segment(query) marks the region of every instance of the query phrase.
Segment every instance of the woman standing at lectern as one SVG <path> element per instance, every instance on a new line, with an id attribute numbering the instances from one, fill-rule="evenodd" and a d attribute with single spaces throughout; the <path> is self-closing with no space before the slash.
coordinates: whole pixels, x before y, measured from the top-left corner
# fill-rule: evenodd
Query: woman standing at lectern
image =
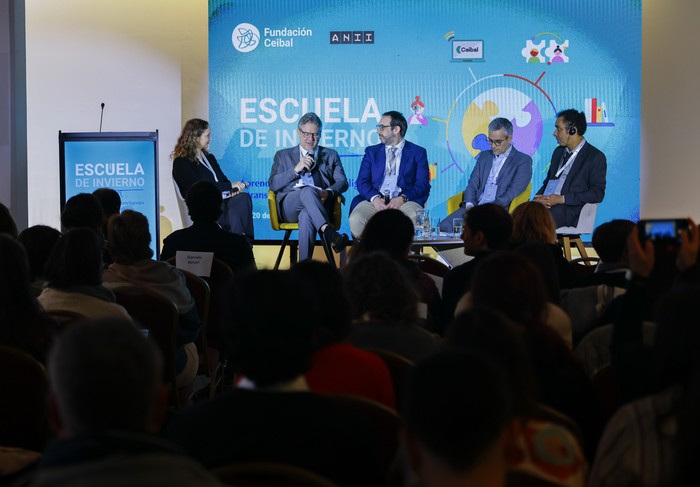
<path id="1" fill-rule="evenodd" d="M 208 122 L 201 119 L 192 119 L 187 121 L 172 153 L 173 165 L 172 175 L 183 198 L 187 195 L 189 188 L 195 183 L 203 180 L 212 182 L 221 190 L 224 197 L 221 216 L 218 221 L 222 228 L 232 233 L 243 234 L 252 245 L 254 233 L 252 214 L 252 201 L 250 195 L 244 192 L 246 185 L 242 182 L 230 182 L 221 169 L 215 157 L 208 152 L 209 145 L 211 138 L 211 130 Z"/>

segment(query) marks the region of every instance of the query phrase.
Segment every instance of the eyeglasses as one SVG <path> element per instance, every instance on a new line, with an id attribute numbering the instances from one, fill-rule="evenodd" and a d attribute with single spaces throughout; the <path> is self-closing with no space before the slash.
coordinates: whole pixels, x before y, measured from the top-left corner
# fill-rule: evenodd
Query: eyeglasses
<path id="1" fill-rule="evenodd" d="M 375 129 L 382 130 L 386 128 L 392 127 L 391 125 L 387 125 L 377 124 Z"/>
<path id="2" fill-rule="evenodd" d="M 501 146 L 503 142 L 504 142 L 508 139 L 494 140 L 487 138 L 487 140 L 490 145 L 497 146 Z"/>
<path id="3" fill-rule="evenodd" d="M 299 129 L 298 128 L 299 133 L 306 139 L 317 138 L 320 136 L 320 132 L 315 133 L 309 132 L 305 132 Z"/>

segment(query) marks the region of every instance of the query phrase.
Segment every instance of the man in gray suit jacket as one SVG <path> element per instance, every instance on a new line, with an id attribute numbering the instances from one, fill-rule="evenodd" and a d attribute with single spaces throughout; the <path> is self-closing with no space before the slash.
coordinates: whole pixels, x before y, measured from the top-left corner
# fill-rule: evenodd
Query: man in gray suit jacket
<path id="1" fill-rule="evenodd" d="M 453 218 L 463 218 L 465 214 L 471 207 L 487 203 L 494 203 L 508 210 L 511 202 L 527 188 L 532 176 L 532 160 L 530 156 L 519 151 L 512 145 L 513 125 L 508 119 L 498 117 L 492 120 L 488 127 L 488 141 L 492 148 L 479 154 L 463 196 L 463 201 L 459 208 L 438 224 L 442 232 L 453 232 Z"/>
<path id="2" fill-rule="evenodd" d="M 330 223 L 336 197 L 348 189 L 348 182 L 337 151 L 318 146 L 323 123 L 315 113 L 309 112 L 300 118 L 297 132 L 301 144 L 291 148 L 280 150 L 275 154 L 274 161 L 268 183 L 271 190 L 275 192 L 279 215 L 284 222 L 299 223 L 299 248 L 300 260 L 311 259 L 317 232 L 330 243 L 336 252 L 340 252 L 348 244 L 348 235 L 339 233 Z"/>

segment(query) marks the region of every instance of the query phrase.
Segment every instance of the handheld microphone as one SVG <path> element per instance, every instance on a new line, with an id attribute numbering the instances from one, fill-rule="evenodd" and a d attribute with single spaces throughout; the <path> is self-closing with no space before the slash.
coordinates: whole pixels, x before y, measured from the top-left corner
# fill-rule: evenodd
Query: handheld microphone
<path id="1" fill-rule="evenodd" d="M 102 128 L 103 116 L 105 105 L 105 104 L 103 101 L 101 104 L 101 111 L 100 120 L 99 131 L 101 134 Z"/>
<path id="2" fill-rule="evenodd" d="M 238 187 L 234 187 L 231 189 L 231 193 L 232 195 L 237 193 L 240 191 Z M 250 186 L 250 183 L 245 181 L 241 181 L 246 189 Z"/>
<path id="3" fill-rule="evenodd" d="M 388 205 L 391 199 L 389 190 L 385 190 L 383 195 L 384 201 L 385 204 Z"/>
<path id="4" fill-rule="evenodd" d="M 311 172 L 313 169 L 315 165 L 315 160 L 313 154 L 313 152 L 309 152 L 308 154 L 307 152 L 307 156 L 311 158 L 312 162 L 310 167 L 307 170 L 306 168 L 301 171 L 301 175 L 305 175 Z"/>

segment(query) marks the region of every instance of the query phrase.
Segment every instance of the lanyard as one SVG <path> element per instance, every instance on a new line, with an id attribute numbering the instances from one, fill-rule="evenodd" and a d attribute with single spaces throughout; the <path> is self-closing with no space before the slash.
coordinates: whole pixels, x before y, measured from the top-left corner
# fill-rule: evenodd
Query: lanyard
<path id="1" fill-rule="evenodd" d="M 581 146 L 577 147 L 575 151 L 571 153 L 571 155 L 565 165 L 558 169 L 558 171 L 557 171 L 554 179 L 558 179 L 566 168 L 568 168 L 573 162 L 578 153 L 581 149 L 584 146 L 580 145 Z M 560 165 L 566 153 L 566 150 L 565 150 L 561 160 L 560 161 Z"/>
<path id="2" fill-rule="evenodd" d="M 215 172 L 203 152 L 202 152 L 199 158 L 198 159 L 213 175 L 215 180 L 215 182 L 219 182 L 218 178 Z"/>

